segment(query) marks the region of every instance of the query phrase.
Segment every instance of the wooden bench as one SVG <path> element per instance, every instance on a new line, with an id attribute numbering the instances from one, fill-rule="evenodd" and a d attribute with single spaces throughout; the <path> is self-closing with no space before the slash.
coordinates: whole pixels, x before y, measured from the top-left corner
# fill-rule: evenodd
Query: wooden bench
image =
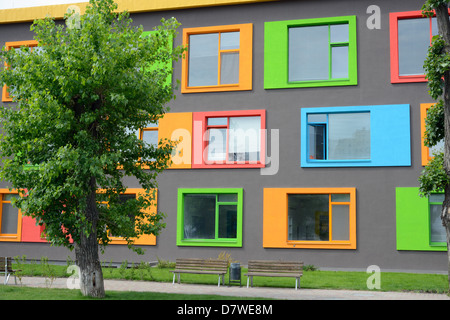
<path id="1" fill-rule="evenodd" d="M 8 282 L 10 275 L 14 275 L 15 279 L 15 282 L 17 285 L 16 272 L 22 271 L 20 270 L 13 270 L 12 267 L 12 258 L 10 257 L 0 257 L 0 274 L 3 273 L 5 277 L 4 284 L 6 285 Z"/>
<path id="2" fill-rule="evenodd" d="M 249 279 L 251 282 L 251 286 L 253 286 L 253 276 L 279 277 L 289 277 L 296 278 L 295 289 L 300 286 L 300 278 L 303 272 L 303 262 L 297 261 L 280 261 L 258 260 L 250 260 L 248 263 L 248 271 L 245 275 L 247 276 L 247 289 L 249 285 Z"/>
<path id="3" fill-rule="evenodd" d="M 188 258 L 183 259 L 176 259 L 176 265 L 175 269 L 170 271 L 174 274 L 173 277 L 173 285 L 175 282 L 175 275 L 178 275 L 178 283 L 180 283 L 180 273 L 205 274 L 215 274 L 219 276 L 218 285 L 220 288 L 220 279 L 222 276 L 222 282 L 224 285 L 224 276 L 227 272 L 228 268 L 228 263 L 226 260 L 214 259 L 204 259 Z"/>

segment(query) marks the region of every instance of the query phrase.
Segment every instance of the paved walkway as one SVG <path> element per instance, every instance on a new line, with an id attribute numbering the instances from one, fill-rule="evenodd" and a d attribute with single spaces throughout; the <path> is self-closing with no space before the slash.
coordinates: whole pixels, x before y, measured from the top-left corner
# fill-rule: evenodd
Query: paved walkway
<path id="1" fill-rule="evenodd" d="M 125 291 L 175 293 L 186 294 L 202 294 L 232 296 L 247 297 L 250 299 L 258 297 L 291 300 L 450 300 L 450 297 L 444 294 L 433 294 L 421 293 L 399 292 L 361 291 L 343 290 L 326 290 L 312 289 L 276 288 L 259 287 L 247 288 L 244 283 L 242 287 L 234 286 L 228 287 L 227 285 L 223 286 L 183 284 L 178 284 L 143 281 L 106 280 L 104 282 L 106 291 Z M 33 287 L 47 287 L 46 279 L 39 277 L 22 277 L 22 285 Z M 64 278 L 58 278 L 52 283 L 51 288 L 66 288 L 71 285 L 70 279 Z M 14 279 L 11 278 L 8 285 L 14 285 Z"/>

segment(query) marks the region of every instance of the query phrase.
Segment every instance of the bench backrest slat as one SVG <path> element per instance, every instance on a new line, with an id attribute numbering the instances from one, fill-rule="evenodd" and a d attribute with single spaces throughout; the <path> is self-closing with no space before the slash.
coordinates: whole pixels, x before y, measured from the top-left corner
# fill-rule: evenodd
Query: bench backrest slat
<path id="1" fill-rule="evenodd" d="M 5 272 L 5 265 L 7 267 L 6 271 L 10 271 L 9 272 L 13 271 L 12 268 L 12 258 L 10 257 L 0 257 L 0 272 Z"/>
<path id="2" fill-rule="evenodd" d="M 303 268 L 303 262 L 297 261 L 281 261 L 259 260 L 250 260 L 248 263 L 248 272 L 255 272 L 278 273 L 295 273 L 302 272 Z"/>
<path id="3" fill-rule="evenodd" d="M 202 270 L 208 270 L 213 271 L 220 270 L 218 271 L 227 270 L 228 265 L 227 261 L 218 259 L 198 259 L 194 258 L 190 259 L 183 258 L 185 259 L 176 259 L 176 269 Z"/>

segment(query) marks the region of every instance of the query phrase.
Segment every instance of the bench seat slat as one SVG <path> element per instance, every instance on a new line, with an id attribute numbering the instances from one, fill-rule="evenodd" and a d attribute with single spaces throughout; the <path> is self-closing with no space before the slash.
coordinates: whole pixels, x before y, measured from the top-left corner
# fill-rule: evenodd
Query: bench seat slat
<path id="1" fill-rule="evenodd" d="M 173 284 L 175 281 L 175 275 L 178 274 L 178 283 L 180 283 L 180 273 L 203 274 L 214 274 L 219 276 L 219 287 L 220 285 L 220 277 L 222 277 L 222 283 L 224 280 L 224 276 L 228 270 L 228 262 L 224 260 L 216 259 L 210 259 L 188 258 L 180 258 L 176 260 L 176 264 L 175 269 L 170 271 L 174 274 Z"/>
<path id="2" fill-rule="evenodd" d="M 227 272 L 222 270 L 215 271 L 197 270 L 188 270 L 178 269 L 170 271 L 170 272 L 177 273 L 183 273 L 208 274 L 224 274 Z"/>
<path id="3" fill-rule="evenodd" d="M 248 263 L 248 271 L 245 275 L 248 277 L 247 284 L 247 288 L 249 279 L 253 280 L 253 276 L 279 277 L 291 277 L 296 278 L 296 290 L 297 288 L 297 280 L 299 280 L 303 273 L 303 262 L 299 261 L 287 261 L 265 260 L 250 260 Z"/>
<path id="4" fill-rule="evenodd" d="M 298 277 L 302 276 L 302 273 L 267 273 L 257 272 L 254 272 L 245 274 L 247 276 L 256 276 L 279 277 Z"/>

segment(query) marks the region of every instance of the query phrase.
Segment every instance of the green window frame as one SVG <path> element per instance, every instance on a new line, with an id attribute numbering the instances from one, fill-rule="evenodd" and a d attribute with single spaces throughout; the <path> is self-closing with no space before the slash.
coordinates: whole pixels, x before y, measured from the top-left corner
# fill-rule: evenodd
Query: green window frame
<path id="1" fill-rule="evenodd" d="M 440 216 L 442 210 L 442 206 L 445 196 L 443 193 L 432 193 L 428 198 L 428 213 L 430 228 L 429 226 L 430 237 L 429 242 L 430 240 L 430 246 L 446 246 L 446 238 L 445 229 L 442 225 L 442 222 Z M 441 239 L 437 241 L 436 237 Z"/>
<path id="2" fill-rule="evenodd" d="M 243 209 L 243 188 L 180 188 L 178 192 L 177 225 L 177 246 L 206 246 L 229 247 L 242 247 L 242 231 Z M 187 212 L 186 207 L 191 203 L 189 199 L 196 197 L 199 199 L 203 197 L 209 201 L 209 210 L 205 210 L 201 207 L 200 214 L 194 210 Z M 223 237 L 223 231 L 226 226 L 230 227 L 230 223 L 227 218 L 222 220 L 223 209 L 228 207 L 233 208 L 235 207 L 236 211 L 235 217 L 231 218 L 231 227 L 233 230 L 229 237 Z M 200 221 L 203 225 L 198 227 L 204 232 L 196 232 L 192 227 L 193 221 Z M 210 211 L 208 217 L 202 216 L 206 211 Z M 211 201 L 215 201 L 213 209 L 211 205 Z M 190 237 L 193 229 L 196 234 Z M 209 236 L 203 236 L 206 230 Z M 191 218 L 195 216 L 196 219 Z"/>
<path id="3" fill-rule="evenodd" d="M 295 20 L 265 22 L 265 29 L 264 60 L 264 89 L 270 89 L 311 87 L 340 86 L 357 85 L 357 48 L 356 25 L 356 16 L 343 16 L 341 17 Z M 328 45 L 322 50 L 329 51 L 323 53 L 327 56 L 328 62 L 327 79 L 320 76 L 302 80 L 290 79 L 290 59 L 292 62 L 296 58 L 290 57 L 290 30 L 303 27 L 328 27 L 327 38 Z M 336 49 L 344 49 L 348 48 L 348 70 L 346 76 L 333 77 L 334 68 L 333 65 L 333 51 Z M 343 39 L 335 40 L 332 34 L 332 28 L 347 25 L 348 25 L 348 39 Z M 303 47 L 307 48 L 304 43 Z"/>
<path id="4" fill-rule="evenodd" d="M 429 197 L 420 197 L 418 187 L 396 187 L 396 232 L 397 250 L 426 251 L 447 251 L 447 246 L 446 242 L 442 242 L 432 241 L 432 233 L 433 223 L 431 215 L 431 206 L 435 205 L 439 211 L 442 203 L 434 197 L 440 194 L 433 194 Z M 434 221 L 438 224 L 440 221 Z"/>

